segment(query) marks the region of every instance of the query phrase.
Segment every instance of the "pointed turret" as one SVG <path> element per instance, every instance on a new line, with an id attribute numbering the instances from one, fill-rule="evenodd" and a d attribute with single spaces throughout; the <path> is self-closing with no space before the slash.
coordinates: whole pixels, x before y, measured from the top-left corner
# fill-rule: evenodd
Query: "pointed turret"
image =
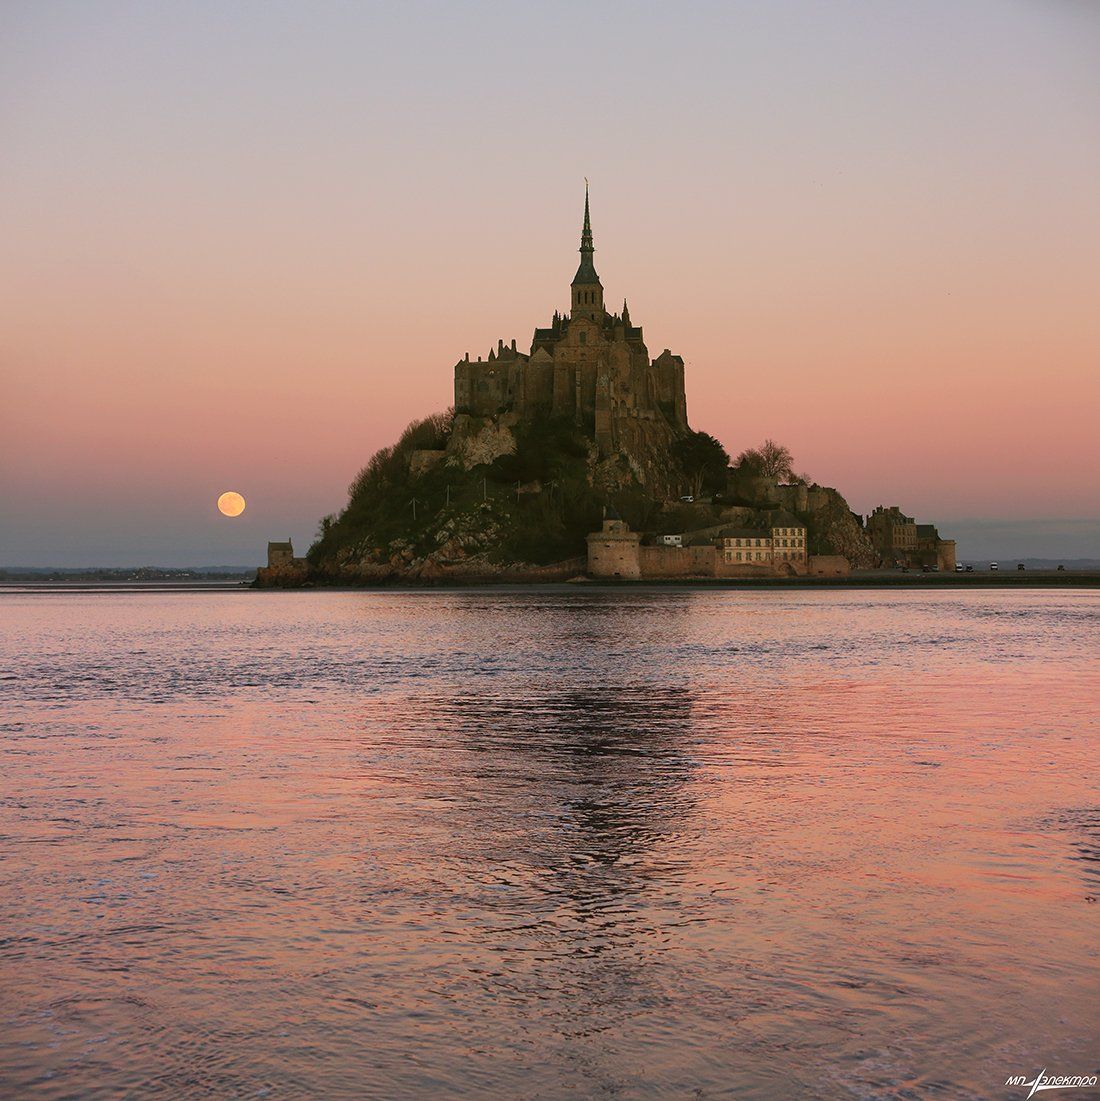
<path id="1" fill-rule="evenodd" d="M 630 328 L 631 324 L 627 301 L 624 297 L 624 299 L 622 314 L 622 322 L 625 328 Z"/>
<path id="2" fill-rule="evenodd" d="M 588 184 L 586 179 L 584 214 L 580 249 L 581 261 L 572 283 L 572 303 L 571 318 L 587 317 L 593 320 L 602 320 L 604 314 L 603 299 L 603 289 L 593 263 L 594 246 L 591 226 Z"/>

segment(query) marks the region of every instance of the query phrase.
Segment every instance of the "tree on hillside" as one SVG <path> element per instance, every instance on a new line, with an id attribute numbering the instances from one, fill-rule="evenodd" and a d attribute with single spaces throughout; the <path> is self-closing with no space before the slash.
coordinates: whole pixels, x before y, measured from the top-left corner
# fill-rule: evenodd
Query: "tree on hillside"
<path id="1" fill-rule="evenodd" d="M 712 492 L 718 492 L 724 489 L 727 469 L 729 465 L 729 456 L 721 442 L 706 432 L 695 431 L 689 433 L 674 444 L 673 453 L 689 480 L 692 494 L 699 497 L 705 487 Z"/>
<path id="2" fill-rule="evenodd" d="M 410 459 L 414 451 L 441 449 L 445 447 L 452 428 L 454 415 L 452 407 L 444 412 L 433 414 L 425 418 L 413 421 L 407 426 L 396 444 L 381 449 L 375 453 L 349 486 L 349 497 L 351 502 L 361 500 L 373 492 L 380 492 L 385 487 L 407 479 Z"/>
<path id="3" fill-rule="evenodd" d="M 769 438 L 758 448 L 745 450 L 737 458 L 736 465 L 739 469 L 764 477 L 774 478 L 780 481 L 789 481 L 795 477 L 793 469 L 793 457 L 789 449 Z"/>

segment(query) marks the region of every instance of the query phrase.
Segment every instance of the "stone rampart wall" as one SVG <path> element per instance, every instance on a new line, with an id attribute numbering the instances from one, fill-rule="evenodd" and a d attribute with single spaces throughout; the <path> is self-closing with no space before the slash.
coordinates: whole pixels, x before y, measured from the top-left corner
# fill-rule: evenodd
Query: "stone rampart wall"
<path id="1" fill-rule="evenodd" d="M 717 549 L 713 544 L 687 547 L 646 546 L 640 548 L 641 578 L 671 578 L 712 577 L 716 575 Z"/>
<path id="2" fill-rule="evenodd" d="M 811 555 L 808 560 L 808 573 L 812 576 L 847 576 L 849 572 L 849 562 L 845 557 L 838 555 Z"/>

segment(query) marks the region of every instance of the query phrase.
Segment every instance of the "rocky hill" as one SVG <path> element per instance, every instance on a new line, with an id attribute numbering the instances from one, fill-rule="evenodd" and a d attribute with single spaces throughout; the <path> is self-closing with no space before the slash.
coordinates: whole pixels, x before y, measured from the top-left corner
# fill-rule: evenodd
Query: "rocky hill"
<path id="1" fill-rule="evenodd" d="M 612 509 L 635 529 L 656 534 L 700 530 L 781 506 L 806 522 L 811 553 L 843 554 L 855 565 L 873 565 L 877 559 L 860 523 L 836 490 L 806 484 L 784 485 L 775 479 L 728 468 L 729 457 L 714 438 L 689 430 L 671 444 L 601 457 L 595 440 L 565 417 L 525 423 L 512 414 L 482 417 L 446 413 L 411 424 L 396 444 L 377 453 L 350 486 L 348 504 L 340 514 L 324 518 L 306 560 L 281 570 L 261 571 L 260 584 L 275 585 L 556 580 L 584 574 L 585 535 L 598 528 L 607 509 Z"/>
<path id="2" fill-rule="evenodd" d="M 563 418 L 523 424 L 515 416 L 482 417 L 440 415 L 409 426 L 397 444 L 376 454 L 349 488 L 349 505 L 337 516 L 325 518 L 308 557 L 309 580 L 333 583 L 376 582 L 390 580 L 532 580 L 576 575 L 584 570 L 585 535 L 600 523 L 606 504 L 640 515 L 653 502 L 643 483 L 644 474 L 622 455 L 600 460 L 595 443 Z M 666 453 L 663 466 L 665 473 L 674 463 Z"/>
<path id="3" fill-rule="evenodd" d="M 763 524 L 768 509 L 783 508 L 805 520 L 810 552 L 842 554 L 857 566 L 875 560 L 860 524 L 838 493 L 792 477 L 789 452 L 770 441 L 759 451 L 744 451 L 734 467 L 719 441 L 688 426 L 684 360 L 667 349 L 651 360 L 642 327 L 634 323 L 625 299 L 621 311 L 609 310 L 595 265 L 589 198 L 586 188 L 577 271 L 569 287 L 570 310 L 554 312 L 547 326 L 535 328 L 528 351 L 501 339 L 485 358 L 466 355 L 454 365 L 455 411 L 412 423 L 394 445 L 377 452 L 349 488 L 348 505 L 337 515 L 325 518 L 306 559 L 294 558 L 289 544 L 273 544 L 257 582 L 262 585 L 457 580 L 524 580 L 574 576 L 585 568 L 586 540 L 611 508 L 636 531 L 660 535 L 720 527 L 740 509 L 748 509 L 749 523 Z"/>

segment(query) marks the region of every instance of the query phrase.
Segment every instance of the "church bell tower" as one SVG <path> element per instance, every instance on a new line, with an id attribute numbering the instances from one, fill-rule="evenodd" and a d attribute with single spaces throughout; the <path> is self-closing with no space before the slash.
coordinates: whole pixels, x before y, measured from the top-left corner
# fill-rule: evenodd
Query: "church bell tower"
<path id="1" fill-rule="evenodd" d="M 605 315 L 602 285 L 593 263 L 594 250 L 590 219 L 588 185 L 586 180 L 584 216 L 580 249 L 581 261 L 571 286 L 571 319 L 585 318 L 601 323 Z"/>

